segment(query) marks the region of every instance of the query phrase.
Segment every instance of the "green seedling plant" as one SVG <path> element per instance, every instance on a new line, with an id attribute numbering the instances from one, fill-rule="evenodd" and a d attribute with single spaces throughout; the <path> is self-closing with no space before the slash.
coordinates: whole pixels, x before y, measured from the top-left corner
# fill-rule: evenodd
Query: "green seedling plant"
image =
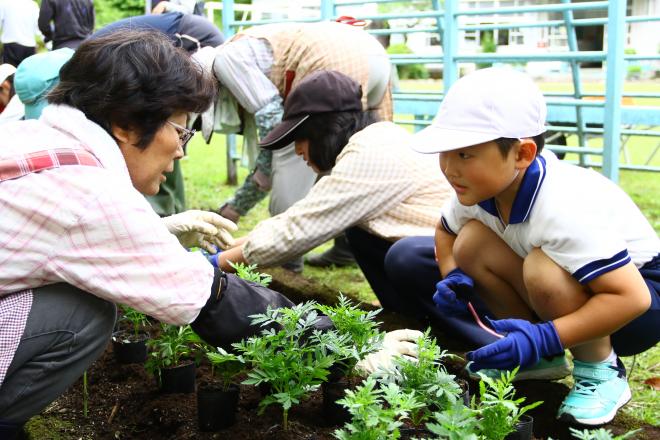
<path id="1" fill-rule="evenodd" d="M 353 418 L 341 429 L 334 430 L 333 436 L 340 440 L 395 440 L 401 437 L 399 427 L 403 424 L 401 420 L 407 418 L 408 414 L 423 404 L 414 397 L 414 392 L 408 393 L 403 392 L 395 383 L 390 383 L 377 389 L 375 377 L 370 377 L 354 390 L 347 390 L 344 398 L 336 402 L 345 406 Z"/>
<path id="2" fill-rule="evenodd" d="M 317 304 L 313 302 L 306 302 L 290 308 L 269 309 L 263 314 L 252 315 L 252 324 L 266 327 L 259 336 L 254 336 L 233 345 L 236 352 L 240 353 L 245 362 L 251 367 L 243 384 L 255 385 L 270 384 L 271 394 L 265 397 L 259 404 L 260 414 L 272 403 L 282 406 L 283 416 L 282 428 L 288 431 L 288 413 L 293 404 L 298 404 L 322 383 L 327 380 L 330 366 L 335 362 L 335 358 L 325 345 L 338 337 L 333 331 L 323 333 L 313 326 L 320 320 L 316 309 Z"/>
<path id="3" fill-rule="evenodd" d="M 624 440 L 630 438 L 637 433 L 641 431 L 641 429 L 630 431 L 624 434 L 615 436 L 610 430 L 602 428 L 595 430 L 590 430 L 586 429 L 581 431 L 574 428 L 570 428 L 570 431 L 573 437 L 579 440 Z"/>
<path id="4" fill-rule="evenodd" d="M 480 440 L 481 424 L 477 416 L 476 411 L 464 405 L 460 402 L 454 402 L 450 407 L 441 412 L 435 412 L 432 417 L 434 422 L 427 423 L 426 426 L 431 433 L 437 435 L 433 439 L 452 440 Z"/>
<path id="5" fill-rule="evenodd" d="M 158 376 L 160 384 L 160 373 L 162 369 L 178 366 L 184 358 L 190 357 L 195 351 L 195 344 L 199 341 L 199 337 L 195 334 L 189 325 L 179 327 L 172 325 L 161 323 L 161 333 L 159 337 L 148 341 L 147 344 L 150 350 L 150 354 L 145 366 L 146 370 L 152 374 Z"/>
<path id="6" fill-rule="evenodd" d="M 341 293 L 336 306 L 319 305 L 318 310 L 330 318 L 338 335 L 346 342 L 342 344 L 334 344 L 333 349 L 337 357 L 337 364 L 343 376 L 351 377 L 356 376 L 355 365 L 367 355 L 378 350 L 382 345 L 384 333 L 378 329 L 380 323 L 374 319 L 383 309 L 367 311 L 361 309 Z"/>
<path id="7" fill-rule="evenodd" d="M 121 305 L 122 314 L 122 318 L 130 322 L 131 324 L 132 334 L 135 340 L 138 340 L 141 331 L 151 325 L 146 315 L 130 307 Z M 124 340 L 121 342 L 131 342 L 128 340 Z"/>
<path id="8" fill-rule="evenodd" d="M 229 353 L 221 347 L 217 347 L 215 351 L 209 351 L 206 353 L 207 357 L 211 363 L 211 375 L 220 379 L 223 391 L 228 391 L 229 387 L 234 383 L 235 379 L 246 371 L 246 364 L 244 359 L 242 356 Z"/>
<path id="9" fill-rule="evenodd" d="M 541 400 L 522 407 L 525 397 L 515 399 L 515 390 L 512 383 L 519 368 L 509 371 L 503 371 L 499 379 L 494 379 L 482 374 L 479 385 L 480 393 L 479 413 L 482 427 L 482 437 L 487 440 L 503 440 L 509 433 L 513 432 L 522 415 L 542 404 Z"/>
<path id="10" fill-rule="evenodd" d="M 455 376 L 448 373 L 443 364 L 444 360 L 455 356 L 440 348 L 437 344 L 436 339 L 430 336 L 430 329 L 427 329 L 423 336 L 417 340 L 418 357 L 415 361 L 402 356 L 394 359 L 393 368 L 382 371 L 378 373 L 381 381 L 398 384 L 404 392 L 414 392 L 415 398 L 424 405 L 411 412 L 410 419 L 416 427 L 426 421 L 434 410 L 441 410 L 455 404 L 462 391 L 459 385 L 455 380 Z"/>
<path id="11" fill-rule="evenodd" d="M 237 276 L 242 279 L 260 284 L 265 287 L 268 287 L 272 280 L 272 276 L 268 274 L 258 272 L 256 264 L 249 265 L 242 263 L 238 262 L 238 263 L 229 262 L 229 265 L 234 269 Z"/>

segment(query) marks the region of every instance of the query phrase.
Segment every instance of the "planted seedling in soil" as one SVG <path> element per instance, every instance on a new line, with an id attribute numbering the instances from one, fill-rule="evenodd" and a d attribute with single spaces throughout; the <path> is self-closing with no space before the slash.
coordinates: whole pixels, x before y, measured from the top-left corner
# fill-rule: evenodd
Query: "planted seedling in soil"
<path id="1" fill-rule="evenodd" d="M 144 329 L 151 324 L 145 315 L 127 306 L 121 306 L 123 314 L 121 319 L 130 322 L 130 330 L 120 330 L 113 333 L 112 337 L 114 354 L 118 362 L 123 364 L 141 362 L 145 362 L 147 355 L 146 341 L 149 337 L 149 333 Z"/>
<path id="2" fill-rule="evenodd" d="M 378 372 L 378 376 L 382 382 L 395 383 L 406 393 L 414 392 L 415 398 L 423 405 L 411 412 L 410 417 L 413 425 L 418 426 L 427 420 L 432 411 L 440 411 L 453 405 L 457 402 L 462 391 L 459 385 L 455 380 L 455 375 L 448 374 L 442 360 L 455 356 L 438 347 L 436 339 L 431 337 L 429 328 L 417 342 L 418 356 L 415 361 L 402 356 L 394 359 L 393 368 Z"/>
<path id="3" fill-rule="evenodd" d="M 212 376 L 219 379 L 221 385 L 219 388 L 212 385 L 199 388 L 197 396 L 198 424 L 202 431 L 214 431 L 231 426 L 235 423 L 235 416 L 237 409 L 239 397 L 239 388 L 235 382 L 237 376 L 243 374 L 246 368 L 245 362 L 242 356 L 229 353 L 220 347 L 213 351 L 209 350 L 206 354 L 211 363 L 211 372 Z"/>
<path id="4" fill-rule="evenodd" d="M 355 365 L 367 355 L 380 349 L 384 335 L 378 328 L 380 323 L 375 320 L 376 315 L 383 310 L 366 311 L 361 309 L 340 293 L 338 302 L 336 306 L 318 305 L 318 310 L 330 318 L 339 336 L 346 336 L 344 344 L 333 347 L 338 360 L 333 369 L 337 371 L 337 376 L 344 376 L 351 377 L 356 376 Z"/>
<path id="5" fill-rule="evenodd" d="M 431 433 L 437 436 L 432 438 L 447 440 L 480 440 L 479 434 L 481 431 L 481 424 L 476 411 L 466 406 L 460 402 L 456 402 L 441 412 L 434 412 L 432 416 L 433 422 L 427 423 L 426 426 Z"/>
<path id="6" fill-rule="evenodd" d="M 188 325 L 180 327 L 161 323 L 161 328 L 162 332 L 158 338 L 148 341 L 148 345 L 151 350 L 149 358 L 144 367 L 159 380 L 158 382 L 164 392 L 190 392 L 194 391 L 194 363 L 188 359 L 194 352 L 195 345 L 199 340 L 199 338 Z M 180 372 L 182 367 L 192 370 L 192 390 L 190 380 L 190 373 L 186 371 L 184 378 L 175 379 L 181 383 L 174 383 L 171 389 L 163 374 L 165 369 L 168 376 L 173 373 Z"/>
<path id="7" fill-rule="evenodd" d="M 242 279 L 260 284 L 266 287 L 271 283 L 272 279 L 271 275 L 263 273 L 258 272 L 256 264 L 251 265 L 247 265 L 243 263 L 237 263 L 229 262 L 229 265 L 234 269 L 237 276 Z"/>
<path id="8" fill-rule="evenodd" d="M 525 397 L 515 399 L 515 390 L 512 383 L 518 368 L 511 371 L 503 371 L 499 379 L 494 379 L 482 374 L 479 385 L 480 393 L 480 401 L 478 410 L 481 420 L 483 438 L 489 440 L 503 440 L 509 433 L 514 432 L 523 415 L 530 410 L 542 404 L 541 400 L 525 406 L 520 406 L 525 402 Z"/>
<path id="9" fill-rule="evenodd" d="M 410 412 L 418 408 L 422 405 L 415 397 L 413 392 L 409 393 L 403 392 L 394 382 L 376 389 L 376 378 L 370 377 L 364 381 L 362 385 L 353 390 L 347 390 L 345 397 L 337 402 L 346 407 L 352 416 L 352 421 L 334 432 L 334 437 L 340 440 L 385 440 L 396 439 L 400 437 L 399 427 L 403 424 L 402 419 L 406 418 Z"/>
<path id="10" fill-rule="evenodd" d="M 288 413 L 293 404 L 297 404 L 327 379 L 330 367 L 335 361 L 334 357 L 323 344 L 325 334 L 314 327 L 319 320 L 315 302 L 307 302 L 290 308 L 268 309 L 266 313 L 251 316 L 253 325 L 259 325 L 270 328 L 261 331 L 261 336 L 254 336 L 233 345 L 235 349 L 251 367 L 247 379 L 242 383 L 251 385 L 270 384 L 271 391 L 259 404 L 260 414 L 271 404 L 281 405 L 283 412 L 282 428 L 288 430 Z"/>

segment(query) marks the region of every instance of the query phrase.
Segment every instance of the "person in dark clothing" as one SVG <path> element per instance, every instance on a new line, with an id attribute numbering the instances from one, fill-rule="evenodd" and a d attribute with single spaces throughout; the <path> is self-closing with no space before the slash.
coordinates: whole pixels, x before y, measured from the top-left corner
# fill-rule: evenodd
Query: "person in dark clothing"
<path id="1" fill-rule="evenodd" d="M 53 41 L 53 50 L 65 47 L 76 49 L 93 32 L 95 20 L 95 14 L 94 5 L 92 0 L 43 0 L 41 4 L 38 22 L 38 25 L 45 38 L 45 42 Z"/>
<path id="2" fill-rule="evenodd" d="M 112 23 L 106 26 L 93 34 L 92 38 L 110 33 L 120 29 L 144 30 L 155 29 L 165 34 L 177 47 L 181 47 L 190 53 L 194 53 L 202 47 L 210 46 L 216 47 L 222 44 L 225 39 L 223 35 L 215 25 L 204 17 L 176 12 L 155 15 L 145 15 L 126 18 Z"/>

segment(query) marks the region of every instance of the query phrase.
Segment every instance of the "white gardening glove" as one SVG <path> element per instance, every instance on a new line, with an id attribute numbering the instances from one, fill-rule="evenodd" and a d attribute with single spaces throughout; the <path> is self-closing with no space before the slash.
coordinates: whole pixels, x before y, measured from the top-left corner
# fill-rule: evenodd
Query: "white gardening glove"
<path id="1" fill-rule="evenodd" d="M 176 236 L 182 246 L 188 248 L 197 246 L 206 250 L 207 252 L 215 254 L 220 249 L 224 250 L 233 245 L 234 240 L 230 232 L 236 231 L 237 227 L 235 223 L 213 212 L 197 210 L 189 210 L 184 212 L 166 217 L 162 219 L 169 232 Z"/>
<path id="2" fill-rule="evenodd" d="M 386 370 L 392 368 L 394 358 L 398 356 L 403 356 L 412 360 L 416 360 L 418 353 L 417 340 L 424 336 L 422 332 L 416 330 L 406 329 L 401 329 L 386 333 L 381 350 L 368 355 L 356 364 L 356 369 L 365 375 L 369 375 L 380 369 Z"/>

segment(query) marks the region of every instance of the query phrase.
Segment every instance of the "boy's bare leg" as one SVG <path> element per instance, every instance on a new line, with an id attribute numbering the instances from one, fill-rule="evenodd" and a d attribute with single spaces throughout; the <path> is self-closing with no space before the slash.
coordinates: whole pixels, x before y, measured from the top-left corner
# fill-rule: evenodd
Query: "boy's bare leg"
<path id="1" fill-rule="evenodd" d="M 537 248 L 531 251 L 525 259 L 523 266 L 523 276 L 531 307 L 541 319 L 545 321 L 554 319 L 571 313 L 578 309 L 588 301 L 591 295 L 587 287 L 580 284 L 566 271 L 559 266 L 545 254 L 542 250 Z M 576 359 L 586 362 L 598 362 L 608 357 L 612 349 L 609 335 L 575 347 L 570 349 Z"/>
<path id="2" fill-rule="evenodd" d="M 523 278 L 523 260 L 502 240 L 495 233 L 478 221 L 472 220 L 463 226 L 455 241 L 453 250 L 454 258 L 458 266 L 474 280 L 477 293 L 498 319 L 509 318 L 518 318 L 533 321 L 537 320 L 529 304 Z"/>

